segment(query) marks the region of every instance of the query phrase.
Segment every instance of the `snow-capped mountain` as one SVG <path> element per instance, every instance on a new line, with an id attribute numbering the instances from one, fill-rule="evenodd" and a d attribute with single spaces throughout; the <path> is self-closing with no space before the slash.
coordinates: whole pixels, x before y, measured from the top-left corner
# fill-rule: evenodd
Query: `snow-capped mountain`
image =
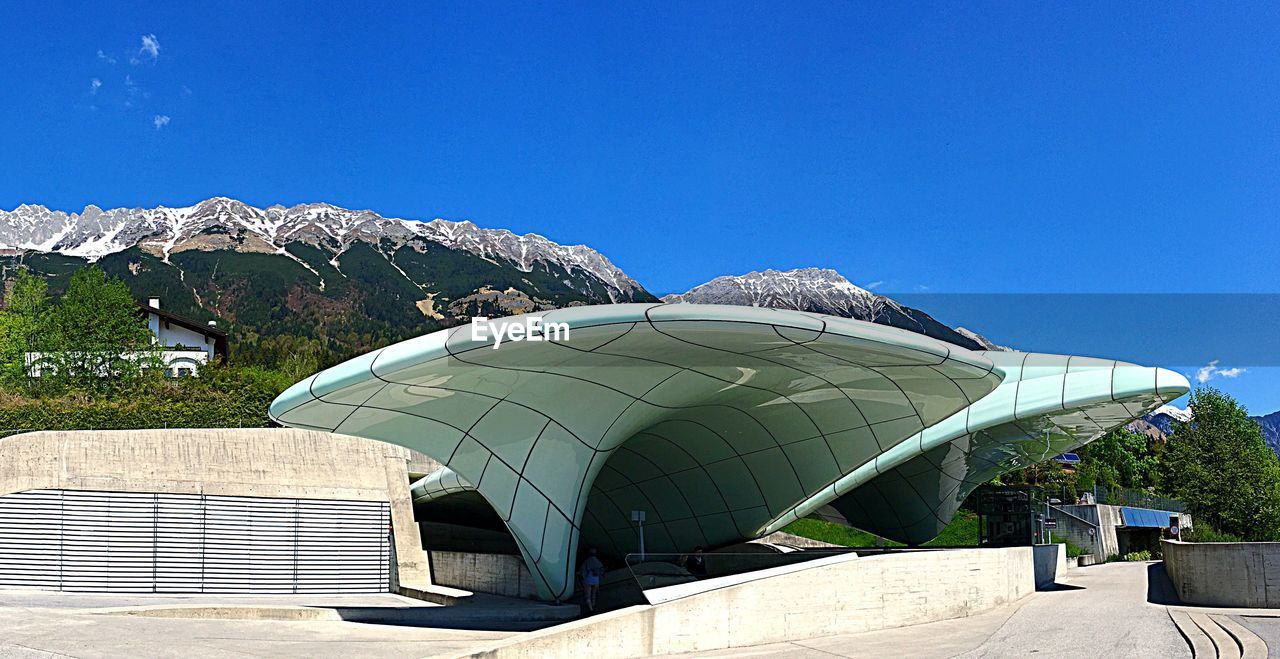
<path id="1" fill-rule="evenodd" d="M 1160 440 L 1167 440 L 1178 424 L 1190 423 L 1193 419 L 1193 411 L 1189 408 L 1185 409 L 1170 405 L 1163 405 L 1144 416 L 1127 424 L 1126 429 Z M 1259 424 L 1263 439 L 1272 450 L 1280 456 L 1280 411 L 1265 415 L 1249 417 Z"/>
<path id="2" fill-rule="evenodd" d="M 237 346 L 253 358 L 280 359 L 306 344 L 343 357 L 480 315 L 498 316 L 583 304 L 657 301 L 650 293 L 596 250 L 582 245 L 563 246 L 536 234 L 525 235 L 442 219 L 423 221 L 386 217 L 369 210 L 352 210 L 321 203 L 258 208 L 230 198 L 215 197 L 187 207 L 101 209 L 94 205 L 74 214 L 29 204 L 0 214 L 0 278 L 9 278 L 18 264 L 49 278 L 51 292 L 58 293 L 67 273 L 91 261 L 124 281 L 138 298 L 161 296 L 167 309 L 202 320 L 216 318 L 235 333 Z M 1000 348 L 974 332 L 949 328 L 925 313 L 855 285 L 835 271 L 809 268 L 784 272 L 772 270 L 716 279 L 666 301 L 750 305 L 803 310 L 866 320 L 918 332 L 974 350 Z"/>
<path id="3" fill-rule="evenodd" d="M 803 268 L 789 271 L 768 270 L 737 276 L 723 276 L 693 288 L 682 294 L 664 296 L 663 302 L 725 304 L 809 311 L 875 322 L 917 332 L 974 350 L 1002 349 L 979 335 L 966 330 L 962 333 L 939 322 L 927 314 L 857 286 L 833 269 Z"/>
<path id="4" fill-rule="evenodd" d="M 506 230 L 481 228 L 472 223 L 435 219 L 427 222 L 384 217 L 370 210 L 350 210 L 326 204 L 304 204 L 286 208 L 278 205 L 260 209 L 229 198 L 216 197 L 186 208 L 103 209 L 91 205 L 78 213 L 59 212 L 37 205 L 22 205 L 10 212 L 0 211 L 0 249 L 11 253 L 22 252 L 54 253 L 93 261 L 136 247 L 169 263 L 173 254 L 189 250 L 276 253 L 294 258 L 285 246 L 296 243 L 311 245 L 331 254 L 336 263 L 353 244 L 364 243 L 387 255 L 406 245 L 420 251 L 429 242 L 470 253 L 492 262 L 505 262 L 524 272 L 551 266 L 600 282 L 609 302 L 631 301 L 643 288 L 598 252 L 584 245 L 562 246 L 534 233 L 520 236 Z"/>
<path id="5" fill-rule="evenodd" d="M 955 327 L 956 332 L 980 345 L 984 350 L 993 351 L 1013 351 L 1014 349 L 1010 347 L 997 344 L 991 341 L 984 336 L 978 333 L 963 327 Z"/>
<path id="6" fill-rule="evenodd" d="M 164 308 L 197 320 L 217 320 L 235 336 L 233 352 L 249 363 L 277 363 L 298 354 L 317 355 L 327 363 L 483 315 L 500 316 L 574 305 L 658 301 L 600 253 L 588 247 L 559 245 L 546 238 L 440 219 L 425 222 L 385 217 L 370 210 L 350 210 L 327 204 L 257 207 L 219 196 L 188 207 L 104 210 L 92 205 L 75 214 L 27 204 L 0 214 L 0 279 L 11 279 L 19 266 L 46 277 L 51 293 L 60 293 L 69 273 L 91 262 L 124 281 L 136 298 L 161 297 Z"/>
<path id="7" fill-rule="evenodd" d="M 1147 415 L 1153 417 L 1159 416 L 1166 417 L 1174 421 L 1182 423 L 1187 423 L 1191 421 L 1192 417 L 1192 413 L 1190 409 L 1179 408 L 1175 406 L 1166 404 L 1159 407 Z"/>
<path id="8" fill-rule="evenodd" d="M 1154 438 L 1165 439 L 1171 434 L 1178 423 L 1188 423 L 1192 417 L 1191 410 L 1165 404 L 1140 418 L 1136 419 L 1127 426 L 1132 431 L 1148 435 Z"/>

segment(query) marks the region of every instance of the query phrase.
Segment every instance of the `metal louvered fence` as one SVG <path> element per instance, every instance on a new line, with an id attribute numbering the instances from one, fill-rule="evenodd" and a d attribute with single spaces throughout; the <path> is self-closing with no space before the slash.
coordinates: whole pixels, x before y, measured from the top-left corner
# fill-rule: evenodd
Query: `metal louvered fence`
<path id="1" fill-rule="evenodd" d="M 0 497 L 0 586 L 87 592 L 204 593 L 360 593 L 388 591 L 390 579 L 389 505 L 382 502 L 175 494 L 55 490 L 31 490 Z"/>

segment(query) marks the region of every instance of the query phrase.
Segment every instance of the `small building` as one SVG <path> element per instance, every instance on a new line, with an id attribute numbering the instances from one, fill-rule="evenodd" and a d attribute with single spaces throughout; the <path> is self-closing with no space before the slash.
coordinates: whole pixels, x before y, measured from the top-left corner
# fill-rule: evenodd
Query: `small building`
<path id="1" fill-rule="evenodd" d="M 148 327 L 162 348 L 161 356 L 167 373 L 171 376 L 178 377 L 196 375 L 200 367 L 212 361 L 224 361 L 228 354 L 228 341 L 226 332 L 218 328 L 215 320 L 203 323 L 162 309 L 160 297 L 151 297 L 144 303 L 138 302 L 140 314 L 145 315 Z"/>
<path id="2" fill-rule="evenodd" d="M 1055 518 L 1056 529 L 1052 533 L 1055 538 L 1068 540 L 1102 560 L 1115 556 L 1122 557 L 1133 552 L 1159 550 L 1161 537 L 1170 537 L 1169 529 L 1176 526 L 1180 533 L 1193 527 L 1192 515 L 1180 510 L 1170 510 L 1182 506 L 1165 504 L 1160 508 L 1156 508 L 1100 503 L 1083 503 L 1069 505 L 1053 506 L 1051 511 Z"/>
<path id="3" fill-rule="evenodd" d="M 228 341 L 226 332 L 218 328 L 213 320 L 204 323 L 161 309 L 159 297 L 151 297 L 145 302 L 137 302 L 137 314 L 144 318 L 153 337 L 153 343 L 160 347 L 159 356 L 166 374 L 171 377 L 185 377 L 197 375 L 200 367 L 212 362 L 224 361 L 228 354 Z M 28 352 L 25 357 L 30 377 L 39 378 L 56 370 L 58 361 L 52 353 Z M 149 355 L 140 352 L 120 354 L 126 361 L 141 365 Z M 100 375 L 108 377 L 105 367 Z"/>

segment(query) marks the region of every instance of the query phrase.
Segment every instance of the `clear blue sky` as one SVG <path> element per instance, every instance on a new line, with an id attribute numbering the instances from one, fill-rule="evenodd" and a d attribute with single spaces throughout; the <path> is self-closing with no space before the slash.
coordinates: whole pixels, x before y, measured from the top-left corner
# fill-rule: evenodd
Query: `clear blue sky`
<path id="1" fill-rule="evenodd" d="M 0 22 L 10 27 L 0 45 L 0 208 L 31 202 L 55 207 L 183 205 L 218 194 L 258 204 L 322 201 L 404 217 L 464 219 L 596 247 L 657 294 L 680 291 L 718 275 L 771 267 L 824 266 L 889 294 L 916 292 L 1276 292 L 1280 161 L 1280 9 L 1274 4 L 1163 7 L 986 3 L 977 8 L 940 4 L 885 10 L 862 3 L 593 3 L 426 3 L 357 7 L 352 3 L 215 3 L 200 12 L 192 4 L 11 3 L 0 0 Z M 1262 365 L 1222 364 L 1253 369 L 1225 382 L 1258 412 L 1280 408 L 1280 378 L 1262 378 Z M 1000 341 L 1035 349 L 1035 337 L 1001 335 L 1002 320 L 959 318 Z M 1134 309 L 1155 319 L 1176 316 L 1168 309 Z"/>

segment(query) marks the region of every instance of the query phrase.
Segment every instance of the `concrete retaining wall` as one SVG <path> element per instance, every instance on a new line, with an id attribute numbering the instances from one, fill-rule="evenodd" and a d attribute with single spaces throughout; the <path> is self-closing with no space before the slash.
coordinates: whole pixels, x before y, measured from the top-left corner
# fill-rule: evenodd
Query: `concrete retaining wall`
<path id="1" fill-rule="evenodd" d="M 431 569 L 431 579 L 434 584 L 476 592 L 495 594 L 511 597 L 536 598 L 537 594 L 533 578 L 520 556 L 514 555 L 444 551 L 428 551 Z"/>
<path id="2" fill-rule="evenodd" d="M 1033 547 L 1034 570 L 1036 587 L 1041 588 L 1051 585 L 1064 576 L 1067 568 L 1066 553 L 1066 546 L 1062 544 L 1054 544 L 1050 545 L 1038 545 Z"/>
<path id="3" fill-rule="evenodd" d="M 1094 565 L 1103 564 L 1106 562 L 1106 558 L 1096 554 L 1086 554 L 1077 558 L 1077 567 L 1086 567 Z"/>
<path id="4" fill-rule="evenodd" d="M 1189 604 L 1225 607 L 1280 608 L 1280 542 L 1202 543 L 1188 543 L 1164 540 L 1162 544 L 1164 565 L 1180 599 Z"/>
<path id="5" fill-rule="evenodd" d="M 1058 539 L 1065 538 L 1077 546 L 1105 559 L 1118 553 L 1119 547 L 1115 528 L 1123 523 L 1120 507 L 1108 505 L 1064 505 L 1055 507 L 1064 514 L 1057 515 L 1059 528 L 1052 532 Z M 1093 534 L 1088 533 L 1092 528 Z"/>
<path id="6" fill-rule="evenodd" d="M 404 473 L 409 451 L 394 445 L 346 436 L 312 431 L 261 428 L 255 429 L 202 429 L 32 432 L 0 438 L 0 494 L 36 489 L 59 489 L 364 500 L 388 500 L 386 461 L 393 458 Z"/>
<path id="7" fill-rule="evenodd" d="M 845 549 L 844 546 L 838 545 L 778 531 L 766 536 L 754 540 L 748 541 L 751 543 L 784 545 L 794 547 L 803 548 L 824 549 L 822 548 Z"/>
<path id="8" fill-rule="evenodd" d="M 627 657 L 733 648 L 844 633 L 853 633 L 968 616 L 1020 599 L 1035 590 L 1032 549 L 1028 547 L 908 552 L 871 557 L 844 555 L 817 559 L 806 565 L 779 568 L 783 573 L 710 590 L 654 605 L 635 606 L 503 641 L 482 651 L 462 656 L 496 658 L 529 658 L 551 656 Z"/>
<path id="9" fill-rule="evenodd" d="M 247 428 L 243 429 L 213 429 L 52 431 L 26 433 L 0 438 L 0 495 L 38 489 L 194 494 L 376 501 L 390 502 L 400 585 L 415 586 L 431 583 L 409 499 L 407 465 L 411 453 L 407 449 L 386 443 L 343 435 L 292 429 Z"/>

